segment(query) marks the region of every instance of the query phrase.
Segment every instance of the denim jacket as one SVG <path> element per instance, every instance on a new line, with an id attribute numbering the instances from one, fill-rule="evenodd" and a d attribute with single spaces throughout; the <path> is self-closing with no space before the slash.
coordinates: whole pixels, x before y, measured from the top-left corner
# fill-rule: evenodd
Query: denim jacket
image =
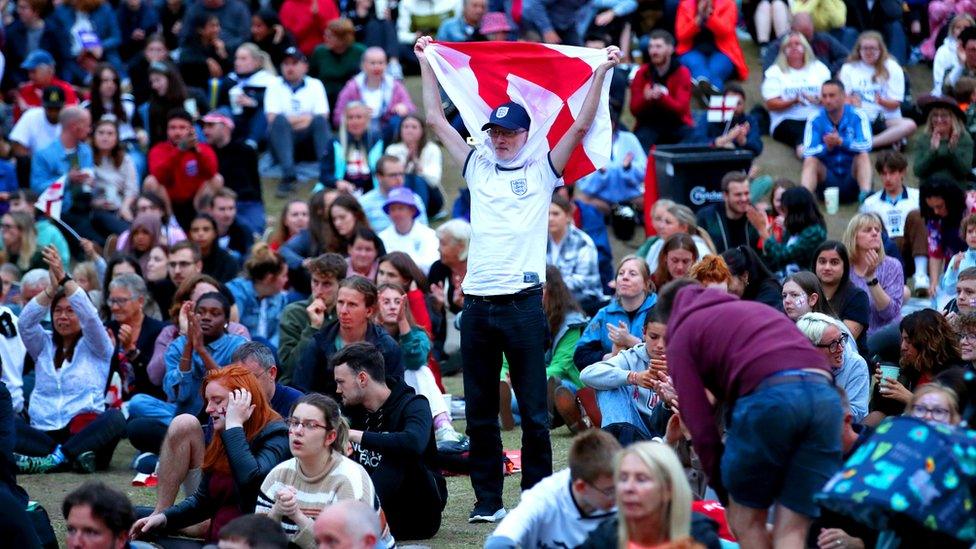
<path id="1" fill-rule="evenodd" d="M 229 281 L 226 285 L 233 296 L 238 307 L 240 318 L 240 323 L 246 326 L 252 337 L 265 339 L 274 347 L 278 347 L 278 331 L 279 321 L 285 307 L 288 303 L 287 294 L 282 292 L 263 298 L 258 298 L 257 293 L 251 280 L 239 277 Z"/>
<path id="2" fill-rule="evenodd" d="M 163 381 L 163 388 L 169 401 L 177 404 L 177 414 L 184 413 L 198 414 L 204 406 L 200 388 L 206 373 L 206 369 L 201 358 L 196 352 L 192 353 L 191 368 L 189 372 L 180 372 L 179 365 L 183 351 L 188 342 L 186 336 L 178 336 L 167 349 L 165 357 L 166 371 Z M 207 350 L 218 365 L 226 365 L 231 363 L 234 351 L 248 341 L 242 337 L 225 333 L 223 336 L 206 345 Z"/>

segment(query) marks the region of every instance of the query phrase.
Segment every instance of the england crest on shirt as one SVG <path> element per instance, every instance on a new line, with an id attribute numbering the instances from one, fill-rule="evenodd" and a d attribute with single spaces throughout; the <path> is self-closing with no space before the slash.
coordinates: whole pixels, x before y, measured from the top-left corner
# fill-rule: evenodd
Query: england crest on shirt
<path id="1" fill-rule="evenodd" d="M 514 194 L 518 196 L 522 196 L 526 194 L 527 190 L 527 181 L 524 177 L 519 179 L 515 179 L 510 181 L 510 185 L 512 190 Z"/>

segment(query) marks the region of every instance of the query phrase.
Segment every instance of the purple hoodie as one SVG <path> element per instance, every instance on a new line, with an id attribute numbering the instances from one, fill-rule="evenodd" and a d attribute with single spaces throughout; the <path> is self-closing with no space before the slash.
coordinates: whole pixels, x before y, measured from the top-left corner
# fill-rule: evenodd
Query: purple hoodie
<path id="1" fill-rule="evenodd" d="M 668 367 L 680 403 L 682 419 L 691 434 L 693 444 L 706 472 L 718 481 L 721 450 L 721 437 L 715 421 L 715 407 L 707 401 L 706 390 L 710 391 L 719 401 L 731 407 L 737 398 L 749 394 L 766 378 L 780 371 L 807 368 L 821 368 L 829 374 L 830 369 L 824 357 L 796 327 L 788 317 L 764 304 L 741 300 L 721 290 L 691 286 L 680 289 L 675 299 L 667 331 L 667 347 Z"/>

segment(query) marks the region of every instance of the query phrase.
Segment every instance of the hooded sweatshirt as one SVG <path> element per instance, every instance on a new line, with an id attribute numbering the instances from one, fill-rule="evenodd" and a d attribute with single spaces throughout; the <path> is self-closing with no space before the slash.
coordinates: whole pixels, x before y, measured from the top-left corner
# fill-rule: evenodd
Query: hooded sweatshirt
<path id="1" fill-rule="evenodd" d="M 707 400 L 706 389 L 730 409 L 738 398 L 754 391 L 763 380 L 780 371 L 810 368 L 817 368 L 829 373 L 830 369 L 822 355 L 786 316 L 773 312 L 767 305 L 741 300 L 723 291 L 694 286 L 680 289 L 675 299 L 667 330 L 668 368 L 681 405 L 682 418 L 692 436 L 693 444 L 706 472 L 714 479 L 719 479 L 720 434 L 715 422 L 715 407 Z"/>

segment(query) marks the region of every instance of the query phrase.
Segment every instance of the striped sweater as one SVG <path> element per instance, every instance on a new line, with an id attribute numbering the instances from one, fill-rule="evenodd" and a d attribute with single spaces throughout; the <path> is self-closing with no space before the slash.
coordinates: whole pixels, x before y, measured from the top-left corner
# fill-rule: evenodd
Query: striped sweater
<path id="1" fill-rule="evenodd" d="M 302 472 L 297 458 L 293 458 L 281 463 L 271 470 L 261 486 L 261 493 L 257 502 L 255 512 L 269 515 L 272 519 L 280 521 L 281 525 L 289 540 L 303 549 L 316 547 L 312 527 L 300 529 L 289 517 L 275 514 L 272 510 L 277 493 L 289 486 L 295 489 L 300 510 L 314 521 L 322 509 L 338 501 L 353 499 L 361 501 L 374 507 L 380 515 L 384 530 L 382 540 L 388 547 L 393 547 L 395 543 L 387 525 L 371 479 L 363 467 L 337 452 L 333 452 L 330 468 L 315 477 L 308 477 Z"/>

